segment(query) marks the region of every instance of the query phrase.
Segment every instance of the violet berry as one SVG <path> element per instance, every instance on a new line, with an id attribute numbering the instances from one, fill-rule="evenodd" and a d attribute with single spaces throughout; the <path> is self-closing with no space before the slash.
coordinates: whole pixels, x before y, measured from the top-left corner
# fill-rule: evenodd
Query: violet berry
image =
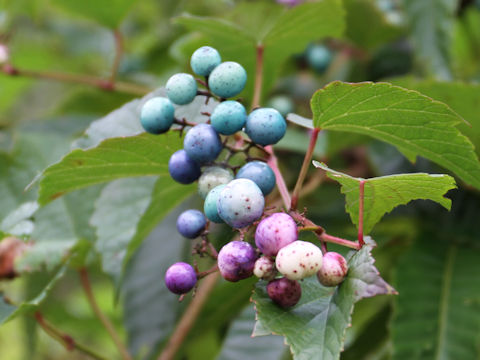
<path id="1" fill-rule="evenodd" d="M 220 272 L 223 278 L 229 281 L 234 282 L 250 277 L 253 273 L 255 262 L 257 256 L 253 247 L 249 243 L 242 241 L 232 241 L 221 248 L 219 252 L 217 261 Z"/>
<path id="2" fill-rule="evenodd" d="M 256 245 L 263 254 L 269 256 L 276 256 L 279 250 L 289 244 L 297 240 L 298 236 L 298 231 L 297 226 L 292 217 L 284 213 L 275 213 L 262 220 L 257 227 L 255 234 L 255 241 Z"/>
<path id="3" fill-rule="evenodd" d="M 166 272 L 165 277 L 165 282 L 168 289 L 173 293 L 181 295 L 186 293 L 190 291 L 196 284 L 197 280 L 197 276 L 195 271 L 191 265 L 184 262 L 177 262 L 169 267 Z"/>

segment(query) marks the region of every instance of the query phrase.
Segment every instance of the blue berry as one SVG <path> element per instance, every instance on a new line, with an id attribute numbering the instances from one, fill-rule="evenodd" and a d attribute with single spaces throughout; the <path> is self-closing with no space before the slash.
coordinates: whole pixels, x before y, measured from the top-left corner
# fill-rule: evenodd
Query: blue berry
<path id="1" fill-rule="evenodd" d="M 224 223 L 223 219 L 219 216 L 218 211 L 217 204 L 220 193 L 226 185 L 225 184 L 217 186 L 211 190 L 207 195 L 205 199 L 204 206 L 204 212 L 206 217 L 211 221 L 215 223 Z"/>
<path id="2" fill-rule="evenodd" d="M 192 159 L 187 155 L 186 151 L 182 149 L 177 151 L 170 157 L 168 165 L 169 172 L 172 178 L 176 181 L 183 184 L 189 184 L 193 182 L 199 178 L 201 174 L 201 170 L 199 165 Z"/>
<path id="3" fill-rule="evenodd" d="M 224 62 L 217 66 L 211 73 L 208 80 L 208 84 L 211 91 L 216 95 L 222 98 L 229 98 L 237 95 L 244 89 L 247 78 L 247 74 L 244 68 L 239 64 L 235 62 Z"/>
<path id="4" fill-rule="evenodd" d="M 245 130 L 247 134 L 254 143 L 265 146 L 277 143 L 284 135 L 286 131 L 286 121 L 278 111 L 272 108 L 260 108 L 253 111 L 247 118 Z"/>
<path id="5" fill-rule="evenodd" d="M 177 262 L 168 268 L 165 275 L 165 282 L 168 289 L 172 292 L 179 295 L 184 294 L 190 291 L 195 285 L 197 281 L 197 276 L 195 271 L 192 266 L 186 263 L 182 262 Z"/>
<path id="6" fill-rule="evenodd" d="M 217 205 L 219 216 L 229 225 L 235 228 L 241 228 L 251 224 L 262 216 L 264 208 L 265 202 L 263 195 L 259 187 L 252 181 L 248 179 L 237 179 L 233 180 L 223 188 L 217 201 Z"/>
<path id="7" fill-rule="evenodd" d="M 200 196 L 205 199 L 210 190 L 221 184 L 226 184 L 233 180 L 233 176 L 231 171 L 221 167 L 217 166 L 212 166 L 204 169 L 202 174 L 199 179 L 198 184 L 198 191 Z"/>
<path id="8" fill-rule="evenodd" d="M 218 51 L 211 47 L 207 46 L 203 46 L 195 51 L 192 56 L 190 62 L 191 67 L 194 73 L 201 76 L 207 76 L 211 73 L 213 69 L 221 63 L 221 57 Z"/>
<path id="9" fill-rule="evenodd" d="M 275 174 L 269 165 L 261 161 L 253 161 L 246 164 L 240 168 L 236 176 L 237 179 L 242 178 L 249 179 L 255 182 L 260 189 L 264 195 L 268 195 L 272 191 L 275 186 L 276 182 Z"/>
<path id="10" fill-rule="evenodd" d="M 190 158 L 200 163 L 206 163 L 215 160 L 222 150 L 222 144 L 219 136 L 211 125 L 205 124 L 198 124 L 188 131 L 184 139 L 184 148 Z"/>
<path id="11" fill-rule="evenodd" d="M 170 100 L 166 98 L 162 97 L 155 97 L 148 100 L 142 107 L 140 119 L 142 127 L 148 132 L 154 134 L 160 134 L 168 131 L 173 123 L 174 119 L 174 108 Z"/>
<path id="12" fill-rule="evenodd" d="M 308 65 L 316 71 L 321 73 L 325 71 L 329 65 L 332 59 L 332 55 L 330 50 L 326 47 L 318 44 L 314 44 L 309 46 L 306 51 L 306 58 Z"/>
<path id="13" fill-rule="evenodd" d="M 189 209 L 181 213 L 177 219 L 177 223 L 176 224 L 178 232 L 182 235 L 187 238 L 193 239 L 197 237 L 204 231 L 206 224 L 206 220 L 205 216 L 201 211 L 193 209 Z"/>
<path id="14" fill-rule="evenodd" d="M 178 73 L 169 78 L 166 85 L 166 92 L 169 99 L 174 103 L 180 105 L 184 105 L 192 102 L 197 94 L 197 84 L 193 76 L 189 74 L 183 73 Z"/>
<path id="15" fill-rule="evenodd" d="M 283 95 L 279 95 L 274 97 L 268 102 L 268 106 L 275 109 L 280 112 L 281 115 L 285 117 L 290 113 L 294 112 L 294 104 L 292 100 L 287 96 Z"/>
<path id="16" fill-rule="evenodd" d="M 254 248 L 249 243 L 242 241 L 233 241 L 224 245 L 219 252 L 217 261 L 220 272 L 223 278 L 229 281 L 234 282 L 247 278 L 253 275 L 256 258 L 257 257 Z"/>
<path id="17" fill-rule="evenodd" d="M 225 101 L 219 104 L 214 110 L 211 116 L 211 124 L 218 133 L 226 135 L 230 135 L 235 133 L 241 130 L 244 126 L 246 121 L 247 115 L 246 111 L 243 105 L 239 102 L 230 100 L 231 101 Z"/>

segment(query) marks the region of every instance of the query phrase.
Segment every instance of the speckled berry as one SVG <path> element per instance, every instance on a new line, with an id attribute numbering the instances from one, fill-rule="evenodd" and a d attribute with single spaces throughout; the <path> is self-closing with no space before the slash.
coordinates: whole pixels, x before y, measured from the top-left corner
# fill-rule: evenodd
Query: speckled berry
<path id="1" fill-rule="evenodd" d="M 307 48 L 306 53 L 306 58 L 307 62 L 311 68 L 320 73 L 324 72 L 329 65 L 332 59 L 332 55 L 330 50 L 326 46 L 318 44 L 312 44 Z"/>
<path id="2" fill-rule="evenodd" d="M 222 150 L 222 144 L 219 136 L 210 124 L 198 124 L 190 129 L 187 133 L 184 139 L 184 149 L 191 158 L 199 163 L 206 163 L 215 160 Z"/>
<path id="3" fill-rule="evenodd" d="M 267 106 L 275 109 L 280 112 L 280 114 L 284 117 L 288 116 L 286 115 L 294 111 L 294 104 L 292 100 L 288 96 L 282 95 L 278 95 L 272 98 L 269 101 Z"/>
<path id="4" fill-rule="evenodd" d="M 221 103 L 215 108 L 211 116 L 211 124 L 219 134 L 230 135 L 235 133 L 241 130 L 244 126 L 246 121 L 247 115 L 245 108 L 242 104 L 236 101 L 230 100 Z"/>
<path id="5" fill-rule="evenodd" d="M 165 282 L 168 289 L 172 292 L 176 294 L 184 294 L 190 291 L 195 285 L 197 281 L 196 273 L 192 266 L 186 263 L 182 262 L 177 262 L 168 268 L 165 275 Z"/>
<path id="6" fill-rule="evenodd" d="M 193 239 L 197 237 L 204 231 L 206 224 L 206 220 L 205 216 L 201 211 L 194 209 L 190 209 L 181 213 L 177 219 L 177 223 L 176 224 L 178 232 L 183 236 L 187 238 Z"/>
<path id="7" fill-rule="evenodd" d="M 224 223 L 223 219 L 219 216 L 218 211 L 217 205 L 218 199 L 222 190 L 226 185 L 219 185 L 210 191 L 205 199 L 204 206 L 204 212 L 206 217 L 211 221 L 215 223 Z"/>
<path id="8" fill-rule="evenodd" d="M 297 240 L 279 250 L 276 259 L 276 266 L 279 272 L 289 279 L 294 280 L 299 280 L 316 274 L 322 265 L 322 253 L 320 249 L 312 243 L 303 241 Z"/>
<path id="9" fill-rule="evenodd" d="M 272 191 L 275 186 L 276 182 L 275 174 L 268 164 L 264 162 L 260 161 L 251 161 L 246 164 L 240 168 L 235 178 L 242 178 L 249 179 L 255 182 L 259 187 L 264 195 L 268 195 Z"/>
<path id="10" fill-rule="evenodd" d="M 267 291 L 268 295 L 273 302 L 279 306 L 283 308 L 289 308 L 297 304 L 301 297 L 301 287 L 298 281 L 290 280 L 286 278 L 281 278 L 270 281 L 267 287 Z"/>
<path id="11" fill-rule="evenodd" d="M 208 84 L 211 91 L 216 95 L 222 98 L 229 98 L 237 95 L 244 89 L 247 78 L 247 74 L 244 68 L 239 64 L 235 62 L 224 62 L 217 66 L 209 75 Z"/>
<path id="12" fill-rule="evenodd" d="M 140 121 L 143 128 L 148 132 L 154 134 L 160 134 L 169 130 L 174 120 L 174 112 L 175 110 L 173 105 L 169 99 L 162 97 L 155 97 L 148 100 L 143 106 L 141 110 Z"/>
<path id="13" fill-rule="evenodd" d="M 231 282 L 235 282 L 252 276 L 256 258 L 256 254 L 254 248 L 249 243 L 242 241 L 232 241 L 221 248 L 219 252 L 217 261 L 220 272 L 223 278 Z"/>
<path id="14" fill-rule="evenodd" d="M 323 261 L 322 266 L 317 273 L 317 277 L 320 283 L 325 286 L 335 286 L 340 284 L 344 279 L 348 271 L 348 267 L 346 259 L 340 254 L 335 252 L 328 252 L 323 255 Z"/>
<path id="15" fill-rule="evenodd" d="M 204 169 L 202 174 L 199 179 L 198 184 L 198 192 L 201 197 L 205 199 L 208 193 L 214 188 L 220 185 L 229 183 L 233 179 L 233 175 L 231 171 L 222 167 L 216 166 L 212 166 Z"/>
<path id="16" fill-rule="evenodd" d="M 286 121 L 278 111 L 272 108 L 260 108 L 253 111 L 247 118 L 245 129 L 245 131 L 253 142 L 264 146 L 277 143 L 284 135 L 286 131 Z"/>
<path id="17" fill-rule="evenodd" d="M 265 256 L 262 256 L 256 260 L 254 268 L 254 275 L 259 278 L 262 279 L 269 281 L 274 279 L 277 273 L 277 270 L 276 270 L 274 261 L 270 258 Z"/>
<path id="18" fill-rule="evenodd" d="M 201 76 L 208 76 L 215 67 L 221 63 L 221 57 L 218 51 L 211 47 L 207 46 L 203 46 L 196 50 L 192 55 L 190 62 L 191 67 L 194 73 Z"/>
<path id="19" fill-rule="evenodd" d="M 284 213 L 275 213 L 262 220 L 257 227 L 255 234 L 255 242 L 257 247 L 264 255 L 271 256 L 276 256 L 280 249 L 292 243 L 298 239 L 298 231 L 297 226 L 292 217 Z"/>
<path id="20" fill-rule="evenodd" d="M 241 228 L 251 224 L 262 216 L 264 208 L 265 202 L 263 195 L 260 189 L 253 181 L 246 179 L 237 179 L 233 180 L 223 188 L 217 201 L 217 206 L 219 215 L 226 223 L 235 228 Z"/>
<path id="21" fill-rule="evenodd" d="M 193 76 L 189 74 L 183 73 L 178 73 L 169 78 L 166 85 L 166 92 L 168 97 L 174 104 L 183 105 L 187 104 L 192 102 L 197 94 L 197 84 Z"/>
<path id="22" fill-rule="evenodd" d="M 189 184 L 193 182 L 199 178 L 201 174 L 201 169 L 198 163 L 189 157 L 185 150 L 182 149 L 177 151 L 170 157 L 168 165 L 169 172 L 172 178 L 176 181 L 183 184 Z"/>

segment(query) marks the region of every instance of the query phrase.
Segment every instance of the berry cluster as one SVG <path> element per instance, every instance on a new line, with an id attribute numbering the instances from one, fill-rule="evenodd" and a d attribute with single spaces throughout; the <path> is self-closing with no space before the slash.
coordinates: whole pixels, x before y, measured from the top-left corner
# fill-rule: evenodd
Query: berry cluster
<path id="1" fill-rule="evenodd" d="M 267 288 L 270 298 L 281 307 L 295 306 L 301 295 L 301 288 L 298 280 L 317 274 L 319 281 L 331 287 L 342 281 L 347 271 L 345 259 L 336 253 L 328 253 L 323 256 L 321 250 L 311 243 L 298 240 L 298 229 L 295 220 L 286 213 L 267 214 L 265 210 L 265 197 L 274 189 L 276 182 L 275 174 L 263 158 L 255 158 L 250 155 L 252 149 L 268 156 L 264 147 L 278 142 L 286 133 L 286 121 L 278 111 L 272 108 L 256 108 L 249 115 L 240 101 L 228 99 L 238 95 L 246 85 L 247 75 L 243 67 L 235 62 L 221 62 L 221 57 L 216 49 L 205 46 L 194 51 L 190 62 L 193 72 L 205 79 L 196 79 L 190 74 L 182 73 L 173 75 L 166 83 L 166 97 L 155 97 L 146 102 L 142 108 L 140 121 L 146 131 L 153 134 L 165 133 L 176 123 L 181 131 L 188 127 L 181 150 L 176 151 L 170 158 L 168 165 L 170 176 L 179 183 L 188 184 L 198 181 L 198 193 L 204 200 L 203 212 L 193 209 L 186 210 L 177 218 L 177 228 L 180 234 L 187 238 L 193 239 L 200 237 L 202 241 L 194 249 L 194 254 L 207 254 L 217 259 L 218 270 L 224 279 L 235 282 L 254 275 L 269 282 Z M 194 266 L 178 261 L 166 271 L 165 282 L 169 290 L 176 294 L 185 294 L 195 287 L 198 280 L 209 272 L 200 273 Z M 207 123 L 195 124 L 175 118 L 175 105 L 184 105 L 192 102 L 197 95 L 216 98 L 219 103 L 212 112 Z M 241 233 L 240 240 L 232 241 L 223 246 L 218 253 L 208 239 L 208 229 L 210 222 L 227 224 Z M 237 154 L 245 154 L 244 166 L 234 166 L 229 161 Z M 255 227 L 255 247 L 244 239 L 246 233 Z M 199 90 L 196 83 L 202 84 L 206 90 Z M 222 161 L 217 160 L 223 152 L 225 156 Z M 279 272 L 283 277 L 277 278 Z"/>

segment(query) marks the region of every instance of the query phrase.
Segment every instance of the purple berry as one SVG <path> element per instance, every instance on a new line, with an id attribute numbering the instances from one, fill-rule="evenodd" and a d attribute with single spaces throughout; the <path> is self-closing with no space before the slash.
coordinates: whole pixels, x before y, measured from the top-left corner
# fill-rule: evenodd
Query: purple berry
<path id="1" fill-rule="evenodd" d="M 219 136 L 212 126 L 207 124 L 198 124 L 190 129 L 187 133 L 184 139 L 184 148 L 190 158 L 191 158 L 199 163 L 206 163 L 215 160 L 222 150 L 222 144 Z"/>
<path id="2" fill-rule="evenodd" d="M 254 248 L 249 243 L 242 241 L 233 241 L 223 246 L 218 255 L 218 267 L 223 278 L 229 281 L 234 282 L 250 277 L 253 273 L 256 259 L 256 254 Z"/>
<path id="3" fill-rule="evenodd" d="M 195 285 L 197 281 L 197 276 L 195 271 L 191 265 L 184 262 L 177 262 L 169 267 L 166 272 L 165 277 L 165 282 L 168 289 L 172 292 L 176 294 L 184 294 L 190 291 Z"/>
<path id="4" fill-rule="evenodd" d="M 176 181 L 183 184 L 189 184 L 193 182 L 199 178 L 201 174 L 201 170 L 199 165 L 187 155 L 184 149 L 176 151 L 170 158 L 168 165 L 169 172 L 172 178 Z"/>
<path id="5" fill-rule="evenodd" d="M 201 211 L 193 209 L 189 209 L 181 213 L 178 218 L 176 223 L 177 229 L 181 235 L 187 238 L 193 239 L 197 237 L 204 231 L 206 224 L 206 220 L 205 216 Z"/>
<path id="6" fill-rule="evenodd" d="M 301 297 L 301 287 L 298 281 L 294 280 L 290 280 L 286 278 L 281 278 L 270 281 L 267 287 L 267 292 L 271 300 L 278 305 L 283 308 L 288 308 L 293 306 L 297 304 Z"/>
<path id="7" fill-rule="evenodd" d="M 297 240 L 298 238 L 298 231 L 297 226 L 292 217 L 284 213 L 275 213 L 262 220 L 257 227 L 255 234 L 255 242 L 260 251 L 265 255 L 270 256 L 276 256 L 279 250 L 284 247 Z"/>
<path id="8" fill-rule="evenodd" d="M 320 283 L 325 286 L 335 286 L 341 283 L 344 279 L 348 271 L 348 267 L 347 262 L 343 256 L 335 252 L 328 252 L 323 255 L 323 259 L 322 266 L 317 273 L 317 277 Z"/>

